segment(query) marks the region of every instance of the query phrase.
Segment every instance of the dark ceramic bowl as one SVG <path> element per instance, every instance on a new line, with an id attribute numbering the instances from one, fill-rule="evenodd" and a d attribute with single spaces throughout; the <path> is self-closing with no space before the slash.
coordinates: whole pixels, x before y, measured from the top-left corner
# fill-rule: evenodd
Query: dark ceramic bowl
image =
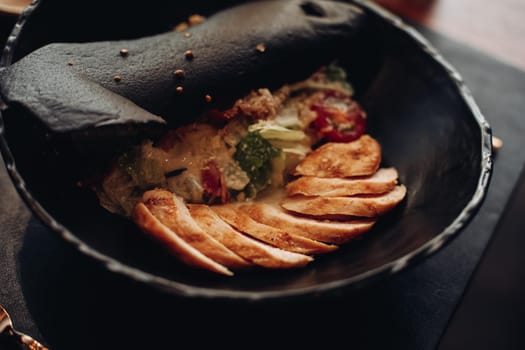
<path id="1" fill-rule="evenodd" d="M 251 300 L 313 295 L 337 289 L 353 287 L 395 273 L 435 252 L 459 233 L 476 213 L 484 198 L 492 170 L 492 150 L 490 128 L 460 76 L 421 35 L 394 16 L 366 1 L 356 1 L 372 18 L 369 28 L 362 36 L 361 53 L 349 55 L 350 48 L 342 47 L 340 61 L 348 70 L 359 100 L 369 114 L 369 132 L 382 144 L 385 164 L 397 167 L 401 181 L 409 190 L 403 204 L 382 218 L 375 228 L 360 239 L 343 246 L 337 252 L 319 257 L 305 268 L 285 271 L 251 271 L 228 278 L 194 270 L 179 263 L 142 235 L 134 225 L 101 209 L 94 195 L 75 186 L 74 179 L 66 176 L 71 165 L 63 163 L 51 153 L 44 153 L 47 139 L 39 133 L 27 112 L 8 106 L 4 108 L 0 126 L 1 150 L 14 184 L 28 205 L 49 228 L 83 253 L 104 264 L 110 270 L 178 295 Z M 46 43 L 57 41 L 85 41 L 137 37 L 164 31 L 192 12 L 207 14 L 218 9 L 217 2 L 200 2 L 187 8 L 180 5 L 167 5 L 152 0 L 145 9 L 119 1 L 97 6 L 93 2 L 37 1 L 23 13 L 4 52 L 2 65 L 6 66 Z M 231 5 L 233 1 L 221 2 L 221 6 Z"/>

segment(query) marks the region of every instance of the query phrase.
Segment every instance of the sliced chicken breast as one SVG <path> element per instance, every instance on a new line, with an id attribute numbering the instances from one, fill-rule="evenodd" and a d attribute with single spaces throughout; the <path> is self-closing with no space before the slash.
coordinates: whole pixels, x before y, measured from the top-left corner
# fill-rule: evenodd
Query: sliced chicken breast
<path id="1" fill-rule="evenodd" d="M 308 238 L 292 234 L 280 229 L 269 226 L 258 222 L 254 220 L 244 212 L 232 205 L 210 206 L 223 220 L 238 230 L 250 236 L 279 248 L 293 252 L 303 254 L 317 254 L 330 252 L 335 250 L 338 246 L 325 244 L 321 242 L 315 241 Z"/>
<path id="2" fill-rule="evenodd" d="M 135 208 L 133 214 L 133 220 L 141 230 L 158 242 L 170 252 L 176 256 L 182 261 L 188 265 L 208 270 L 217 273 L 230 276 L 234 274 L 228 268 L 211 259 L 189 244 L 181 238 L 174 232 L 160 222 L 149 210 L 143 203 L 138 203 Z"/>
<path id="3" fill-rule="evenodd" d="M 200 228 L 191 216 L 189 211 L 186 205 L 181 198 L 168 191 L 158 189 L 145 192 L 142 198 L 142 202 L 157 219 L 189 244 L 213 260 L 223 265 L 233 269 L 249 266 L 252 264 L 227 248 L 221 243 Z"/>
<path id="4" fill-rule="evenodd" d="M 388 192 L 393 189 L 397 182 L 398 174 L 395 168 L 384 168 L 379 170 L 371 176 L 367 177 L 347 178 L 326 178 L 307 176 L 303 176 L 289 183 L 286 187 L 287 195 L 293 195 L 300 194 L 310 196 L 350 196 L 358 194 L 380 194 Z"/>
<path id="5" fill-rule="evenodd" d="M 257 265 L 268 268 L 282 268 L 301 267 L 313 260 L 310 256 L 287 251 L 271 246 L 249 237 L 243 234 L 224 221 L 207 205 L 189 205 L 189 209 L 192 216 L 199 226 L 230 249 L 247 260 Z"/>
<path id="6" fill-rule="evenodd" d="M 251 218 L 258 222 L 287 231 L 287 232 L 323 242 L 339 244 L 344 243 L 371 229 L 377 220 L 374 219 L 365 219 L 348 221 L 344 222 L 323 220 L 318 220 L 311 218 L 302 217 L 291 214 L 278 207 L 267 204 L 259 203 L 255 203 L 241 206 L 241 210 L 245 211 Z"/>
<path id="7" fill-rule="evenodd" d="M 378 142 L 368 135 L 362 135 L 359 139 L 346 143 L 339 143 L 333 142 L 325 144 L 312 152 L 303 159 L 296 167 L 294 173 L 296 175 L 313 176 L 318 177 L 337 178 L 359 176 L 368 176 L 374 174 L 380 165 L 381 157 L 381 148 Z"/>
<path id="8" fill-rule="evenodd" d="M 399 185 L 389 192 L 381 195 L 371 195 L 347 197 L 309 197 L 301 195 L 285 198 L 281 203 L 282 207 L 293 212 L 314 216 L 335 215 L 343 215 L 365 217 L 376 217 L 385 213 L 393 208 L 402 201 L 406 194 L 406 187 L 403 185 Z"/>

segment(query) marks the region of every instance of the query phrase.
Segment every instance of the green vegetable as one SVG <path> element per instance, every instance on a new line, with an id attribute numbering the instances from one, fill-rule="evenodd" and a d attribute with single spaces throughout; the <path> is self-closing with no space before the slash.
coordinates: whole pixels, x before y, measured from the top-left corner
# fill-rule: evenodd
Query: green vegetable
<path id="1" fill-rule="evenodd" d="M 326 71 L 325 72 L 326 76 L 329 81 L 338 82 L 346 89 L 351 93 L 349 94 L 353 94 L 354 89 L 348 81 L 347 73 L 346 73 L 345 69 L 338 65 L 334 63 L 332 63 L 326 67 Z"/>
<path id="2" fill-rule="evenodd" d="M 157 187 L 165 187 L 166 180 L 162 168 L 161 162 L 150 154 L 151 142 L 147 144 L 133 148 L 120 156 L 117 160 L 116 165 L 100 184 L 96 190 L 101 204 L 105 208 L 112 212 L 127 216 L 131 216 L 133 209 L 142 196 L 144 191 Z"/>
<path id="3" fill-rule="evenodd" d="M 164 184 L 165 178 L 161 163 L 157 159 L 144 156 L 141 148 L 137 147 L 125 153 L 120 156 L 117 163 L 119 167 L 131 177 L 132 181 L 138 189 L 147 190 Z"/>
<path id="4" fill-rule="evenodd" d="M 303 129 L 303 121 L 300 120 L 299 115 L 299 110 L 295 107 L 284 106 L 278 113 L 274 120 L 276 124 L 289 129 L 293 129 L 297 130 L 299 129 Z"/>
<path id="5" fill-rule="evenodd" d="M 270 140 L 296 141 L 300 141 L 304 139 L 306 135 L 303 131 L 299 130 L 294 130 L 278 125 L 274 121 L 260 120 L 257 123 L 250 125 L 248 130 L 251 132 L 257 132 L 264 138 Z"/>
<path id="6" fill-rule="evenodd" d="M 258 191 L 264 188 L 269 184 L 272 173 L 272 159 L 280 155 L 281 151 L 273 146 L 268 140 L 261 136 L 259 132 L 249 132 L 239 143 L 236 148 L 234 158 L 239 164 L 242 169 L 247 173 L 251 183 L 252 183 Z"/>
<path id="7" fill-rule="evenodd" d="M 333 81 L 347 81 L 347 74 L 345 70 L 341 67 L 333 63 L 326 67 L 326 76 L 328 80 Z"/>

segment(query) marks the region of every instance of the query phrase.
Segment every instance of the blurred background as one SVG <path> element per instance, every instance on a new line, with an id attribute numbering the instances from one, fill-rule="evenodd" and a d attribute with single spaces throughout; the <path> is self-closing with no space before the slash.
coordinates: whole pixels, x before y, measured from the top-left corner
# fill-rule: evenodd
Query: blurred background
<path id="1" fill-rule="evenodd" d="M 478 49 L 508 63 L 525 69 L 525 45 L 523 45 L 523 39 L 525 32 L 525 0 L 499 0 L 495 1 L 489 0 L 376 0 L 374 1 L 407 19 L 436 31 L 456 40 Z"/>

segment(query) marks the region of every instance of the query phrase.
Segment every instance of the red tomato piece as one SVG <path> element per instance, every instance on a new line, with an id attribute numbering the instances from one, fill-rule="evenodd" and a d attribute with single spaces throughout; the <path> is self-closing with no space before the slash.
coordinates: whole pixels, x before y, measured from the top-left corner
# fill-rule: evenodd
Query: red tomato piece
<path id="1" fill-rule="evenodd" d="M 322 137 L 332 142 L 349 142 L 357 139 L 366 131 L 366 114 L 355 100 L 335 90 L 330 90 L 325 92 L 320 100 L 312 104 L 311 109 L 317 113 L 317 116 L 313 123 L 314 127 L 319 131 Z"/>

